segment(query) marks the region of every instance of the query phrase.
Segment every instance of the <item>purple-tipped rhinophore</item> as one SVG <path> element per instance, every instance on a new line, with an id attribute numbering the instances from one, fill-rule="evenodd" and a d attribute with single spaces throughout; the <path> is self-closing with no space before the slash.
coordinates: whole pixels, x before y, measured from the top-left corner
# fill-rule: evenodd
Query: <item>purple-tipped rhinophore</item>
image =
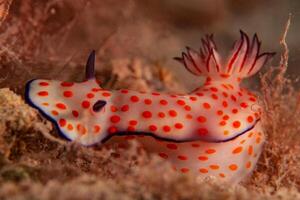
<path id="1" fill-rule="evenodd" d="M 86 70 L 86 80 L 93 79 L 95 76 L 95 50 L 93 50 L 90 54 L 88 60 L 87 59 Z"/>

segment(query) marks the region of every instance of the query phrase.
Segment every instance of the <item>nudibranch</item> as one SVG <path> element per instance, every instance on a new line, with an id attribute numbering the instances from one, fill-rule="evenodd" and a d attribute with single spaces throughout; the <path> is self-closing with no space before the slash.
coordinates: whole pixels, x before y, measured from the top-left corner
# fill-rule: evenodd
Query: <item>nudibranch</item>
<path id="1" fill-rule="evenodd" d="M 86 81 L 78 83 L 36 79 L 26 83 L 26 99 L 29 104 L 37 109 L 55 124 L 59 132 L 68 139 L 89 146 L 97 143 L 114 142 L 121 142 L 135 137 L 147 151 L 154 153 L 171 162 L 174 170 L 184 173 L 198 174 L 202 176 L 213 176 L 231 183 L 236 183 L 252 171 L 255 166 L 262 149 L 265 138 L 260 120 L 261 112 L 257 96 L 245 88 L 240 87 L 241 80 L 251 76 L 257 72 L 274 53 L 260 53 L 260 42 L 255 34 L 251 42 L 245 33 L 241 31 L 241 38 L 235 44 L 232 53 L 227 60 L 221 60 L 212 36 L 206 36 L 202 41 L 202 46 L 199 52 L 187 47 L 187 53 L 182 53 L 181 57 L 175 59 L 182 63 L 188 71 L 197 76 L 207 77 L 204 85 L 185 95 L 167 94 L 155 92 L 147 93 L 123 89 L 114 91 L 103 89 L 95 78 L 94 73 L 95 52 L 92 52 L 88 59 L 86 67 Z"/>

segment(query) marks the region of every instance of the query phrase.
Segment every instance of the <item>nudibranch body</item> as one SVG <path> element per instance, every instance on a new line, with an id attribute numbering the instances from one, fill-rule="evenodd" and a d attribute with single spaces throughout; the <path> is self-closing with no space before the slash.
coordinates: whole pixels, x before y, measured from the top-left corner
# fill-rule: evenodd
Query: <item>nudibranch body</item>
<path id="1" fill-rule="evenodd" d="M 61 134 L 71 141 L 75 140 L 84 145 L 116 141 L 121 142 L 136 137 L 147 151 L 156 153 L 161 157 L 171 161 L 174 169 L 183 173 L 193 173 L 205 176 L 214 176 L 232 183 L 238 182 L 253 169 L 261 152 L 263 143 L 265 139 L 260 120 L 260 109 L 256 95 L 245 89 L 240 87 L 241 80 L 254 74 L 260 69 L 273 53 L 267 53 L 259 54 L 260 43 L 255 35 L 250 43 L 247 34 L 241 33 L 241 39 L 236 43 L 232 54 L 227 62 L 222 62 L 217 52 L 211 35 L 202 40 L 203 44 L 200 53 L 188 48 L 187 53 L 183 53 L 181 58 L 177 58 L 192 73 L 198 76 L 207 76 L 206 83 L 189 94 L 183 95 L 164 94 L 155 92 L 147 93 L 123 89 L 115 91 L 106 90 L 100 87 L 94 76 L 94 66 L 95 52 L 91 54 L 88 60 L 86 72 L 86 81 L 79 83 L 64 82 L 52 80 L 31 80 L 26 87 L 26 98 L 29 103 L 54 122 Z"/>

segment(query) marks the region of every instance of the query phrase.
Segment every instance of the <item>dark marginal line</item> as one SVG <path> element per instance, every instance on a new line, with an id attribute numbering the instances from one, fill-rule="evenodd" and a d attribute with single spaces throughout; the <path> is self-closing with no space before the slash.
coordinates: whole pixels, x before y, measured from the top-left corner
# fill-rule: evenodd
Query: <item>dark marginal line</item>
<path id="1" fill-rule="evenodd" d="M 260 120 L 259 118 L 258 120 L 256 120 L 255 124 L 238 134 L 230 138 L 223 140 L 194 140 L 196 139 L 179 140 L 166 138 L 155 135 L 153 133 L 149 132 L 140 132 L 134 131 L 136 132 L 128 131 L 122 131 L 111 134 L 110 133 L 107 137 L 103 138 L 102 143 L 104 143 L 108 141 L 111 137 L 116 136 L 120 136 L 137 135 L 141 135 L 150 136 L 157 139 L 164 141 L 179 143 L 190 142 L 200 141 L 204 142 L 215 143 L 220 143 L 227 142 L 233 140 L 238 137 L 252 130 L 255 126 Z"/>

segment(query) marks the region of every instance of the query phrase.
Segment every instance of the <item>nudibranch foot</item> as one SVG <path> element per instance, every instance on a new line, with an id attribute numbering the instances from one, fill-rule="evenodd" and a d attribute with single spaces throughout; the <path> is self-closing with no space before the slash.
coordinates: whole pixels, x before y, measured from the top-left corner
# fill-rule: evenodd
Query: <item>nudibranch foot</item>
<path id="1" fill-rule="evenodd" d="M 166 94 L 156 92 L 148 93 L 124 89 L 118 90 L 109 90 L 103 89 L 95 78 L 95 51 L 91 53 L 87 62 L 85 81 L 78 83 L 39 79 L 28 82 L 25 95 L 28 102 L 54 123 L 61 134 L 68 139 L 86 145 L 126 140 L 136 136 L 149 152 L 155 152 L 163 158 L 170 160 L 176 169 L 184 173 L 192 172 L 205 176 L 216 176 L 231 182 L 238 182 L 254 168 L 262 148 L 264 137 L 260 121 L 261 115 L 261 109 L 255 94 L 239 86 L 242 79 L 252 76 L 259 70 L 274 53 L 260 53 L 261 44 L 255 34 L 251 42 L 245 33 L 241 31 L 241 39 L 236 42 L 232 53 L 227 60 L 222 60 L 217 51 L 216 46 L 211 35 L 202 40 L 202 46 L 198 52 L 187 47 L 187 53 L 182 53 L 182 57 L 176 59 L 183 63 L 186 69 L 195 75 L 207 77 L 205 84 L 186 95 Z"/>
<path id="2" fill-rule="evenodd" d="M 199 175 L 203 177 L 210 176 L 214 176 L 223 181 L 226 181 L 232 183 L 238 183 L 243 179 L 245 174 L 249 174 L 254 169 L 263 147 L 263 143 L 265 139 L 264 134 L 263 136 L 260 122 L 258 122 L 257 126 L 250 130 L 244 134 L 237 137 L 230 141 L 219 143 L 199 141 L 183 142 L 180 143 L 160 140 L 150 136 L 139 136 L 135 135 L 125 136 L 114 136 L 106 143 L 110 145 L 117 143 L 117 147 L 121 150 L 128 146 L 127 142 L 133 139 L 137 140 L 141 145 L 140 147 L 159 156 L 159 157 L 172 163 L 174 170 L 184 174 L 189 173 Z"/>

